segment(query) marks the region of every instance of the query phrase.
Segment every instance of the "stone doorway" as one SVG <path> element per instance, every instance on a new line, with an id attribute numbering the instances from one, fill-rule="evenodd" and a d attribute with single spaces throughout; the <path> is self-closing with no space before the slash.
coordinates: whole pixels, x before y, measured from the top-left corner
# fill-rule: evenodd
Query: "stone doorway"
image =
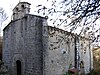
<path id="1" fill-rule="evenodd" d="M 22 61 L 18 60 L 17 59 L 16 64 L 17 75 L 21 75 L 21 62 Z"/>

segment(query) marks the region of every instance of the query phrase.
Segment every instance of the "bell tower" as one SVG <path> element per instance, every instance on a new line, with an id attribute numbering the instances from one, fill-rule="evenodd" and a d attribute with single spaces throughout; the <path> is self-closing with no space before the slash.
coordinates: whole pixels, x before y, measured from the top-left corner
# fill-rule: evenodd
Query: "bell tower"
<path id="1" fill-rule="evenodd" d="M 13 20 L 16 20 L 21 18 L 25 16 L 25 14 L 29 14 L 30 12 L 30 6 L 31 4 L 27 2 L 19 2 L 15 7 L 13 10 Z"/>

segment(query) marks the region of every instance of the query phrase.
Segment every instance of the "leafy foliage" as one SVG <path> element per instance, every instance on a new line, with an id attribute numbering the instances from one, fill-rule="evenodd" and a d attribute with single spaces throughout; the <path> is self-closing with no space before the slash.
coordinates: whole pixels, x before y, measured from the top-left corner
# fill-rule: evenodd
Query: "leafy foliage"
<path id="1" fill-rule="evenodd" d="M 71 32 L 73 30 L 74 30 L 80 26 L 82 26 L 82 28 L 86 27 L 85 28 L 84 30 L 83 28 L 81 32 L 84 31 L 85 32 L 86 28 L 90 28 L 91 26 L 92 30 L 96 24 L 96 19 L 97 21 L 100 17 L 100 1 L 98 0 L 67 0 L 69 1 L 64 0 L 62 3 L 66 6 L 64 7 L 68 7 L 64 10 L 66 10 L 66 14 L 65 15 L 70 13 L 70 16 L 75 16 L 76 18 L 69 24 L 72 28 Z"/>
<path id="2" fill-rule="evenodd" d="M 74 32 L 79 34 L 80 35 L 84 35 L 84 37 L 87 32 L 88 34 L 89 32 L 90 36 L 89 38 L 93 40 L 92 42 L 94 42 L 98 41 L 98 38 L 100 38 L 100 35 L 97 35 L 94 33 L 98 33 L 100 34 L 100 27 L 98 23 L 97 25 L 97 21 L 100 21 L 100 0 L 58 0 L 60 1 L 56 0 L 48 0 L 46 1 L 51 2 L 51 5 L 48 7 L 44 5 L 39 5 L 37 6 L 38 10 L 37 11 L 38 13 L 49 17 L 49 21 L 52 21 L 52 24 L 57 27 L 58 27 L 62 25 L 64 25 L 65 29 L 66 30 L 74 33 Z M 69 19 L 71 20 L 69 23 Z M 78 32 L 76 31 L 79 30 Z"/>

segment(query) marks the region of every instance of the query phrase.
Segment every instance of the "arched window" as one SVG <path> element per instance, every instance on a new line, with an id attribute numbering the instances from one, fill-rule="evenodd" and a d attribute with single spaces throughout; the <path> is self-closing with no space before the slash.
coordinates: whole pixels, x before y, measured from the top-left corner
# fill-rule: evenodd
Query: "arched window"
<path id="1" fill-rule="evenodd" d="M 21 62 L 22 61 L 18 60 L 17 59 L 16 64 L 17 75 L 21 75 Z"/>

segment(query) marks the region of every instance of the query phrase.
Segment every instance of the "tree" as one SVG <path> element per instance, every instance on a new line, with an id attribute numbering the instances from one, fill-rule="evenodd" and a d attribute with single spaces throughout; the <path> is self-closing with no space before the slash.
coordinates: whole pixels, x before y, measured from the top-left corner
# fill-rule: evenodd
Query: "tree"
<path id="1" fill-rule="evenodd" d="M 2 23 L 8 18 L 6 13 L 5 12 L 1 6 L 0 8 L 0 32 L 1 34 Z"/>
<path id="2" fill-rule="evenodd" d="M 57 0 L 52 0 L 51 7 L 48 8 L 48 7 L 41 5 L 36 6 L 40 9 L 37 10 L 38 13 L 41 13 L 42 11 L 43 15 L 50 17 L 55 15 L 55 13 L 58 17 L 49 18 L 50 21 L 53 21 L 53 24 L 57 26 L 58 27 L 65 24 L 65 29 L 68 30 L 73 33 L 74 32 L 78 33 L 76 32 L 80 27 L 80 31 L 78 31 L 79 33 L 77 34 L 82 35 L 83 35 L 88 32 L 89 34 L 90 32 L 90 38 L 94 41 L 92 42 L 98 41 L 98 38 L 100 38 L 100 27 L 98 23 L 97 25 L 97 20 L 98 22 L 100 19 L 100 0 L 63 0 L 59 1 L 59 4 Z M 69 24 L 68 19 L 71 19 L 71 21 Z M 95 35 L 95 33 L 99 33 L 99 35 Z M 58 18 L 62 16 L 62 17 L 66 17 L 64 18 Z M 97 29 L 96 25 L 97 26 L 99 27 Z M 49 3 L 49 0 L 48 1 Z"/>
<path id="3" fill-rule="evenodd" d="M 0 61 L 2 58 L 2 39 L 1 32 L 2 24 L 7 18 L 7 16 L 4 10 L 2 10 L 4 9 L 0 7 Z"/>

